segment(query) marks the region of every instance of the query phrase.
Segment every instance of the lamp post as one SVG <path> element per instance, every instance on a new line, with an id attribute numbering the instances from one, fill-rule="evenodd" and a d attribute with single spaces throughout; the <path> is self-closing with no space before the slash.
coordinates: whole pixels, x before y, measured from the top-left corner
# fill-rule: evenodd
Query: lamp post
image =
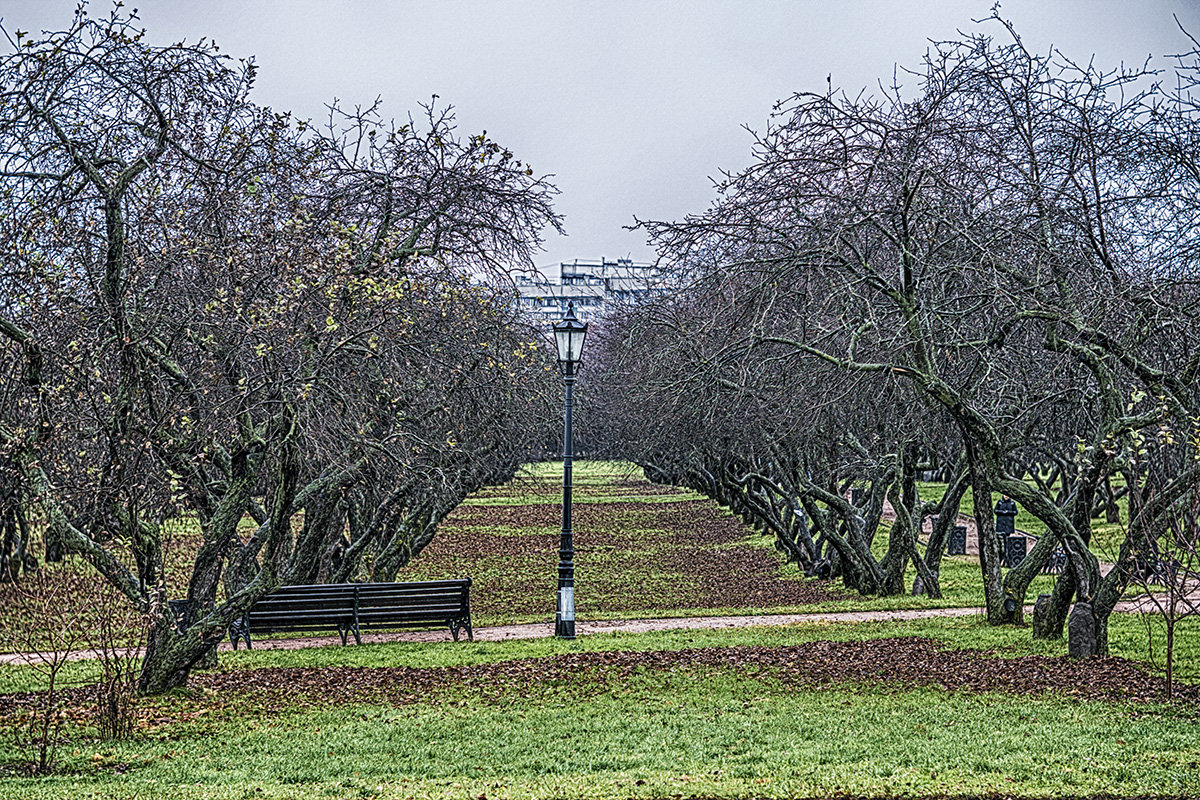
<path id="1" fill-rule="evenodd" d="M 570 301 L 565 317 L 552 326 L 556 342 L 560 367 L 564 377 L 565 390 L 562 526 L 559 555 L 555 637 L 563 639 L 575 639 L 573 542 L 572 527 L 572 485 L 573 433 L 572 428 L 573 388 L 588 324 L 578 321 Z"/>

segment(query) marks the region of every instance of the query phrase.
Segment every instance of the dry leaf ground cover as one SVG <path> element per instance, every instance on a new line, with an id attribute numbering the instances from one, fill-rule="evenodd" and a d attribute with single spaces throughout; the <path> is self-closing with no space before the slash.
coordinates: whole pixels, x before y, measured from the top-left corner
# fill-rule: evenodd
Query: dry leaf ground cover
<path id="1" fill-rule="evenodd" d="M 983 600 L 977 563 L 967 557 L 945 559 L 940 575 L 944 597 L 938 600 L 908 595 L 868 599 L 842 589 L 836 581 L 807 581 L 772 548 L 772 538 L 754 533 L 702 496 L 680 488 L 650 484 L 628 463 L 578 461 L 575 478 L 576 603 L 580 619 L 667 617 L 774 612 L 838 611 L 980 606 Z M 467 500 L 445 520 L 431 544 L 399 576 L 401 580 L 470 576 L 475 580 L 471 598 L 476 626 L 552 620 L 557 576 L 558 538 L 561 525 L 561 464 L 532 464 L 507 486 L 487 488 Z M 190 565 L 202 538 L 193 519 L 186 517 L 169 522 L 165 545 L 168 563 L 165 577 L 171 598 L 185 595 Z M 59 579 L 79 588 L 69 593 L 83 608 L 94 601 L 95 572 L 76 557 L 48 567 Z M 0 651 L 15 649 L 2 633 L 21 627 L 21 606 L 14 585 L 0 583 Z M 1051 578 L 1043 576 L 1031 588 L 1031 596 L 1049 589 Z M 923 485 L 923 495 L 935 496 L 944 486 Z M 876 537 L 881 548 L 887 537 Z"/>
<path id="2" fill-rule="evenodd" d="M 832 584 L 804 581 L 797 569 L 786 567 L 766 537 L 755 535 L 711 502 L 690 491 L 648 483 L 632 465 L 612 462 L 581 462 L 576 469 L 575 503 L 577 612 L 581 618 L 681 616 L 762 610 L 783 611 L 842 606 L 855 600 Z M 561 512 L 561 465 L 550 463 L 532 465 L 508 485 L 484 490 L 455 510 L 443 523 L 433 541 L 398 577 L 402 580 L 471 576 L 473 616 L 476 626 L 553 619 Z M 171 597 L 185 596 L 191 561 L 202 539 L 192 519 L 186 518 L 170 522 L 166 545 L 168 557 L 167 586 Z M 67 593 L 85 605 L 92 601 L 95 571 L 76 557 L 46 568 L 79 590 Z M 0 582 L 0 653 L 8 649 L 2 632 L 21 625 L 17 588 Z"/>
<path id="3" fill-rule="evenodd" d="M 1026 629 L 990 628 L 977 618 L 599 635 L 577 639 L 463 643 L 397 643 L 221 654 L 219 669 L 195 673 L 188 690 L 138 702 L 136 735 L 127 742 L 101 742 L 92 727 L 88 664 L 71 664 L 56 775 L 26 778 L 13 734 L 38 700 L 30 671 L 0 668 L 0 797 L 340 798 L 991 797 L 1200 797 L 1200 690 L 1188 684 L 1174 703 L 1162 703 L 1162 681 L 1144 660 L 1145 630 L 1135 617 L 1113 620 L 1114 658 L 1077 663 L 1063 658 L 1061 643 L 1032 642 Z M 714 608 L 772 609 L 844 603 L 836 586 L 805 581 L 733 520 L 692 495 L 640 482 L 615 465 L 590 465 L 581 471 L 577 513 L 581 614 L 605 615 L 712 613 Z M 553 468 L 542 468 L 512 487 L 485 492 L 455 513 L 441 536 L 413 567 L 417 575 L 472 574 L 477 618 L 546 619 L 554 588 L 559 490 Z"/>
<path id="4" fill-rule="evenodd" d="M 578 617 L 589 619 L 623 616 L 710 614 L 733 609 L 798 609 L 841 601 L 846 595 L 831 584 L 804 580 L 797 569 L 787 569 L 766 538 L 753 535 L 736 519 L 720 511 L 712 502 L 686 490 L 649 484 L 627 464 L 583 461 L 576 470 L 573 520 Z M 507 486 L 482 492 L 454 511 L 443 523 L 435 539 L 412 565 L 406 576 L 430 578 L 469 575 L 473 578 L 472 604 L 477 623 L 545 620 L 553 617 L 561 514 L 561 476 L 555 464 L 533 466 Z"/>
<path id="5" fill-rule="evenodd" d="M 976 607 L 984 604 L 978 562 L 970 557 L 945 557 L 940 575 L 944 598 L 904 595 L 869 599 L 844 589 L 838 581 L 805 580 L 796 566 L 785 564 L 769 536 L 758 535 L 704 496 L 681 488 L 649 484 L 634 466 L 623 462 L 583 461 L 575 464 L 574 523 L 577 616 L 585 620 L 778 612 L 885 610 L 904 608 Z M 561 518 L 561 464 L 550 462 L 530 466 L 508 485 L 482 490 L 454 511 L 443 523 L 435 539 L 406 570 L 407 579 L 471 576 L 473 609 L 478 625 L 552 620 Z M 1030 587 L 1030 598 L 1053 587 L 1053 576 L 1039 576 Z M 945 486 L 926 483 L 923 495 L 936 496 Z M 882 556 L 886 536 L 875 540 Z"/>

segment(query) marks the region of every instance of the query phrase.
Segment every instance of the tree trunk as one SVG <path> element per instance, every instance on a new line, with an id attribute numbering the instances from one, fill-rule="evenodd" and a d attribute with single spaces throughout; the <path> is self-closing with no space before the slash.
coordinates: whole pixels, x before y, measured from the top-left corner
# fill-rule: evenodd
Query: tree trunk
<path id="1" fill-rule="evenodd" d="M 992 625 L 1001 625 L 1012 621 L 1004 608 L 1005 597 L 1001 571 L 1001 556 L 995 528 L 995 521 L 991 504 L 992 492 L 991 482 L 983 464 L 972 452 L 974 448 L 968 445 L 968 458 L 973 494 L 973 509 L 976 522 L 981 570 L 984 588 L 987 620 Z"/>
<path id="2" fill-rule="evenodd" d="M 291 520 L 299 470 L 298 459 L 292 442 L 284 441 L 281 446 L 280 461 L 273 491 L 270 518 L 265 524 L 266 533 L 262 540 L 261 566 L 253 581 L 213 610 L 189 609 L 194 621 L 181 632 L 175 622 L 162 588 L 154 589 L 149 602 L 150 623 L 147 644 L 138 686 L 139 695 L 159 694 L 186 685 L 190 672 L 224 637 L 229 625 L 244 614 L 260 598 L 275 588 L 279 582 L 281 555 L 291 541 Z"/>
<path id="3" fill-rule="evenodd" d="M 1173 680 L 1175 625 L 1176 620 L 1173 608 L 1171 613 L 1164 615 L 1166 623 L 1166 699 L 1169 701 L 1173 699 Z"/>
<path id="4" fill-rule="evenodd" d="M 153 603 L 148 637 L 137 689 L 140 695 L 156 695 L 186 685 L 190 671 L 211 651 L 215 651 L 215 647 L 224 636 L 224 629 L 219 627 L 210 628 L 201 636 L 199 625 L 193 625 L 181 634 L 160 590 Z"/>
<path id="5" fill-rule="evenodd" d="M 1117 497 L 1112 487 L 1110 475 L 1105 474 L 1103 489 L 1103 504 L 1106 523 L 1120 523 L 1120 509 L 1117 501 Z"/>
<path id="6" fill-rule="evenodd" d="M 969 472 L 961 469 L 956 478 L 952 477 L 945 493 L 936 507 L 937 519 L 931 526 L 931 532 L 924 558 L 924 564 L 936 582 L 939 578 L 941 561 L 945 552 L 949 531 L 956 525 L 961 502 L 969 483 Z M 928 593 L 927 581 L 922 577 L 922 570 L 918 567 L 918 575 L 914 582 L 913 594 Z M 936 587 L 937 597 L 941 598 L 940 583 Z"/>
<path id="7" fill-rule="evenodd" d="M 304 523 L 300 532 L 296 537 L 289 567 L 281 582 L 288 585 L 309 584 L 317 582 L 322 573 L 329 574 L 329 557 L 335 539 L 342 539 L 345 514 L 340 494 L 335 488 L 316 494 L 304 508 Z"/>
<path id="8" fill-rule="evenodd" d="M 888 498 L 897 516 L 889 535 L 888 550 L 879 565 L 884 578 L 882 594 L 890 595 L 904 593 L 904 577 L 909 557 L 916 553 L 915 540 L 912 519 L 912 512 L 902 495 L 903 478 L 899 478 L 888 488 Z"/>
<path id="9" fill-rule="evenodd" d="M 1071 565 L 1068 561 L 1063 571 L 1058 577 L 1050 594 L 1050 599 L 1046 613 L 1046 621 L 1043 627 L 1046 639 L 1058 639 L 1062 638 L 1071 602 L 1075 594 L 1076 586 Z"/>
<path id="10" fill-rule="evenodd" d="M 1097 653 L 1097 626 L 1091 603 L 1084 601 L 1079 601 L 1073 606 L 1068 619 L 1068 656 L 1075 659 L 1089 658 Z"/>

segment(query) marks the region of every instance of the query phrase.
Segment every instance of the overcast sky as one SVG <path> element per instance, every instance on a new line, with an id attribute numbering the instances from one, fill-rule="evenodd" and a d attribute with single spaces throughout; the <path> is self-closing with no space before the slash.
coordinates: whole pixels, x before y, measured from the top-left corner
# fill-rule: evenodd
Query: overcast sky
<path id="1" fill-rule="evenodd" d="M 261 69 L 254 98 L 260 103 L 318 120 L 332 97 L 353 105 L 383 97 L 387 115 L 402 117 L 433 94 L 455 106 L 463 135 L 484 130 L 541 173 L 553 173 L 568 236 L 549 236 L 540 266 L 577 258 L 654 257 L 640 234 L 622 230 L 634 218 L 673 219 L 704 208 L 713 198 L 710 176 L 748 164 L 751 138 L 742 125 L 761 131 L 775 101 L 800 90 L 824 91 L 829 74 L 835 87 L 854 92 L 891 78 L 895 64 L 918 65 L 929 40 L 956 38 L 956 31 L 978 29 L 972 20 L 988 16 L 993 0 L 817 0 L 720 2 L 519 0 L 486 3 L 445 0 L 128 0 L 125 8 L 136 7 L 153 43 L 208 36 L 234 57 L 254 57 Z M 1006 0 L 1001 8 L 1031 47 L 1042 51 L 1052 43 L 1078 61 L 1096 54 L 1098 65 L 1116 65 L 1189 48 L 1172 15 L 1200 39 L 1200 0 Z M 61 29 L 68 23 L 77 0 L 0 0 L 0 15 L 7 30 Z M 91 2 L 93 15 L 107 15 L 110 2 Z"/>

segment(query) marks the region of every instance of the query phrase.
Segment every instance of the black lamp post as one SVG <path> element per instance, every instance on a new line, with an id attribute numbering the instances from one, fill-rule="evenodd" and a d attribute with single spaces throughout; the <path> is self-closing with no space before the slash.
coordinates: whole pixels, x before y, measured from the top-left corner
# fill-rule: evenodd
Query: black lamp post
<path id="1" fill-rule="evenodd" d="M 564 319 L 553 325 L 560 367 L 564 376 L 565 390 L 562 527 L 560 542 L 555 637 L 565 639 L 575 639 L 573 540 L 572 535 L 572 483 L 573 433 L 572 429 L 573 387 L 588 326 L 576 318 L 571 301 Z"/>

